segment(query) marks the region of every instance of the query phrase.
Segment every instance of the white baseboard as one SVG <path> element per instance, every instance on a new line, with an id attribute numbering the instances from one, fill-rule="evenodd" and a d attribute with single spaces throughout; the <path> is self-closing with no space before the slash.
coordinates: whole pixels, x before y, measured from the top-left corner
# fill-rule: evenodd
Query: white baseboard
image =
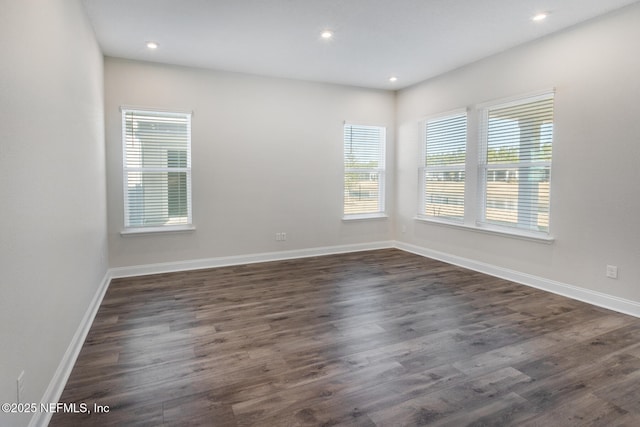
<path id="1" fill-rule="evenodd" d="M 390 241 L 381 241 L 377 242 L 321 247 L 295 250 L 272 252 L 192 260 L 125 267 L 112 268 L 110 271 L 113 278 L 118 278 L 163 273 L 211 268 L 265 262 L 309 257 L 389 248 L 394 247 L 394 242 Z"/>
<path id="2" fill-rule="evenodd" d="M 89 306 L 42 399 L 42 403 L 58 402 L 112 278 L 126 277 L 171 272 L 201 269 L 327 255 L 390 248 L 394 248 L 441 261 L 550 292 L 640 318 L 640 303 L 606 294 L 543 278 L 477 261 L 398 241 L 380 241 L 369 243 L 355 244 L 233 256 L 115 268 L 110 269 L 106 274 Z M 46 427 L 53 414 L 37 412 L 30 421 L 29 427 Z"/>
<path id="3" fill-rule="evenodd" d="M 41 403 L 58 402 L 70 375 L 110 283 L 113 278 L 125 277 L 227 266 L 327 255 L 388 248 L 393 248 L 393 241 L 376 242 L 304 249 L 204 259 L 116 268 L 108 270 L 97 290 L 60 363 L 43 396 Z M 52 417 L 53 413 L 36 412 L 29 422 L 29 427 L 47 427 Z"/>
<path id="4" fill-rule="evenodd" d="M 43 396 L 41 403 L 46 404 L 54 402 L 58 402 L 74 366 L 106 292 L 112 277 L 109 270 L 107 271 L 94 296 L 60 363 Z M 53 415 L 53 412 L 46 412 L 36 411 L 30 421 L 29 427 L 46 427 L 49 423 Z"/>
<path id="5" fill-rule="evenodd" d="M 608 309 L 640 318 L 640 303 L 599 292 L 536 276 L 453 255 L 410 244 L 396 241 L 393 247 L 412 253 L 469 269 L 546 291 Z"/>

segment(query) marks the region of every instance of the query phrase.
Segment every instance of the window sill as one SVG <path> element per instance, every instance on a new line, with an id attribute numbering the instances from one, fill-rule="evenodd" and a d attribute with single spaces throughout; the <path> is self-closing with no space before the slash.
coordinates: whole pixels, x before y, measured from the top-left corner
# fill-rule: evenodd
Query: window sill
<path id="1" fill-rule="evenodd" d="M 185 232 L 191 232 L 196 230 L 195 226 L 191 225 L 181 225 L 179 226 L 171 226 L 151 227 L 129 228 L 121 231 L 119 235 L 124 236 L 139 235 L 148 234 L 168 233 Z"/>
<path id="2" fill-rule="evenodd" d="M 353 221 L 370 220 L 378 220 L 382 219 L 383 220 L 388 219 L 388 215 L 384 213 L 377 213 L 373 214 L 363 214 L 347 215 L 343 216 L 342 221 L 349 222 Z"/>
<path id="3" fill-rule="evenodd" d="M 460 229 L 486 234 L 495 235 L 530 241 L 539 243 L 550 244 L 554 242 L 555 238 L 549 235 L 545 235 L 533 233 L 529 233 L 525 231 L 515 230 L 506 230 L 502 228 L 489 226 L 475 226 L 459 223 L 421 217 L 414 217 L 414 220 L 431 224 Z"/>

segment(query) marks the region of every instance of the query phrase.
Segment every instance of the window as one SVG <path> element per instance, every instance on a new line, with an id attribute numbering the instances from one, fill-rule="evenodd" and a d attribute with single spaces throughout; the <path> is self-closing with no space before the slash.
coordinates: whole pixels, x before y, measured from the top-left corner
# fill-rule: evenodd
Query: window
<path id="1" fill-rule="evenodd" d="M 554 94 L 552 90 L 534 95 L 489 103 L 439 115 L 421 122 L 423 132 L 421 165 L 419 172 L 418 219 L 448 223 L 469 228 L 498 232 L 529 238 L 550 240 L 550 187 L 552 151 L 554 127 Z M 478 120 L 468 121 L 468 112 L 478 113 Z"/>
<path id="2" fill-rule="evenodd" d="M 346 218 L 374 216 L 382 216 L 385 210 L 384 203 L 385 139 L 386 132 L 385 127 L 344 124 L 344 214 Z"/>
<path id="3" fill-rule="evenodd" d="M 125 228 L 149 230 L 153 229 L 182 228 L 191 224 L 191 114 L 122 109 Z"/>
<path id="4" fill-rule="evenodd" d="M 508 103 L 490 105 L 481 109 L 482 139 L 480 154 L 479 172 L 481 225 L 487 224 L 538 233 L 549 234 L 550 176 L 553 135 L 554 103 L 553 92 Z"/>
<path id="5" fill-rule="evenodd" d="M 419 216 L 462 222 L 464 218 L 465 178 L 467 119 L 466 110 L 426 120 L 424 124 L 423 165 L 419 171 L 421 189 L 420 200 Z"/>

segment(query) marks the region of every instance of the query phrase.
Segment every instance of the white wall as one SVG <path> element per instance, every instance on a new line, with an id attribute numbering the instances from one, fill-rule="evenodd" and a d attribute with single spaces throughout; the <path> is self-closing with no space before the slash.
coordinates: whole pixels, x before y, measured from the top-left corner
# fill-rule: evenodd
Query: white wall
<path id="1" fill-rule="evenodd" d="M 103 98 L 103 59 L 81 4 L 74 0 L 2 0 L 0 7 L 0 188 L 1 209 L 0 268 L 0 402 L 16 402 L 16 380 L 21 370 L 25 371 L 24 401 L 39 403 L 107 270 Z M 17 416 L 0 413 L 0 426 L 20 426 L 29 423 L 29 415 Z"/>
<path id="2" fill-rule="evenodd" d="M 640 215 L 640 77 L 640 56 L 636 54 L 640 37 L 640 5 L 636 4 L 605 17 L 449 73 L 399 92 L 397 99 L 397 197 L 396 226 L 399 231 L 404 225 L 407 232 L 397 234 L 397 240 L 424 248 L 640 302 L 640 229 L 638 222 Z M 420 161 L 420 141 L 418 120 L 426 116 L 488 101 L 556 87 L 555 136 L 553 151 L 551 225 L 555 243 L 545 244 L 430 224 L 415 220 L 417 208 L 417 168 Z M 606 279 L 605 264 L 619 265 L 619 280 Z"/>
<path id="3" fill-rule="evenodd" d="M 395 99 L 393 92 L 203 70 L 108 58 L 105 62 L 105 80 L 109 243 L 110 263 L 112 267 L 130 266 L 282 251 L 390 240 L 392 220 L 342 221 L 343 121 L 388 126 L 388 164 L 394 165 L 393 148 Z M 193 111 L 192 128 L 193 220 L 196 227 L 195 232 L 121 236 L 123 221 L 121 114 L 119 109 L 122 105 L 161 109 Z M 287 242 L 275 241 L 276 232 L 287 232 Z M 388 188 L 392 189 L 393 168 L 389 167 Z M 391 194 L 387 210 L 393 210 Z"/>

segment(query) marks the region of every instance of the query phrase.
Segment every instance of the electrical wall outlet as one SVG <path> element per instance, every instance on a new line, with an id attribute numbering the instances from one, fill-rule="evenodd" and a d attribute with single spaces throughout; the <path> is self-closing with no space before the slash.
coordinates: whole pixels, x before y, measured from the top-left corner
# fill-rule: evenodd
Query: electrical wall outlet
<path id="1" fill-rule="evenodd" d="M 18 377 L 16 382 L 17 384 L 17 403 L 22 403 L 23 401 L 24 389 L 24 379 L 25 373 L 23 370 Z"/>
<path id="2" fill-rule="evenodd" d="M 287 239 L 287 233 L 285 232 L 278 232 L 280 233 L 276 233 L 276 238 L 275 236 L 276 241 L 286 241 Z"/>
<path id="3" fill-rule="evenodd" d="M 618 267 L 613 265 L 607 265 L 606 268 L 606 277 L 613 279 L 617 279 L 618 277 Z"/>

